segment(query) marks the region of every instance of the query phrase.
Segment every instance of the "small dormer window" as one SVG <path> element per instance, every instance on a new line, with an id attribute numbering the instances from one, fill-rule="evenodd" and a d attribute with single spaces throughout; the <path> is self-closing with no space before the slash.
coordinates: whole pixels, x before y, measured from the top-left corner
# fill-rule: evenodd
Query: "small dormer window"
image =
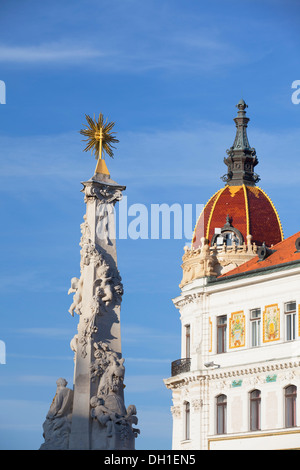
<path id="1" fill-rule="evenodd" d="M 216 241 L 217 243 L 217 245 L 222 245 L 226 244 L 226 246 L 231 246 L 235 244 L 238 245 L 240 244 L 240 241 L 236 234 L 236 233 L 229 231 L 225 232 L 222 233 L 222 234 L 218 236 Z"/>
<path id="2" fill-rule="evenodd" d="M 227 215 L 225 225 L 221 228 L 215 228 L 215 233 L 212 239 L 211 245 L 223 246 L 224 244 L 227 246 L 242 245 L 244 241 L 243 237 L 240 231 L 234 227 L 232 225 L 229 215 Z"/>

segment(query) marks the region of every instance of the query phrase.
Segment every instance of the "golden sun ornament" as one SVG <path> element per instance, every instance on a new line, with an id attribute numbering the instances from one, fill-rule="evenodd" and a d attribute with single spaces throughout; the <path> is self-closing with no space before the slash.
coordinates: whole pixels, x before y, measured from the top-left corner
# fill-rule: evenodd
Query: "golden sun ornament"
<path id="1" fill-rule="evenodd" d="M 114 122 L 110 122 L 106 119 L 105 124 L 104 121 L 103 115 L 104 114 L 100 113 L 97 121 L 94 114 L 94 120 L 89 115 L 85 115 L 88 124 L 85 129 L 80 130 L 80 134 L 81 134 L 87 137 L 87 139 L 83 139 L 88 142 L 84 150 L 86 152 L 90 150 L 94 153 L 96 159 L 102 159 L 102 153 L 104 152 L 113 159 L 113 143 L 117 143 L 120 141 L 114 137 L 115 132 L 111 132 L 115 124 Z"/>

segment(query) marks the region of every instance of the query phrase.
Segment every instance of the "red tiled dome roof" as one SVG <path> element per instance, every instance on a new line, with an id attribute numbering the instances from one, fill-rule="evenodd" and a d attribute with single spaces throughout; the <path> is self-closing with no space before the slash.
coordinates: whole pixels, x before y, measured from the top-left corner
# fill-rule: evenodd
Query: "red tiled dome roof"
<path id="1" fill-rule="evenodd" d="M 271 200 L 262 189 L 256 186 L 248 186 L 244 184 L 239 186 L 231 186 L 227 185 L 212 196 L 204 208 L 197 222 L 194 232 L 192 243 L 193 248 L 198 248 L 201 244 L 201 237 L 207 238 L 211 244 L 216 229 L 222 229 L 226 222 L 226 217 L 229 216 L 231 225 L 234 229 L 239 231 L 242 236 L 246 244 L 249 233 L 252 237 L 252 242 L 259 246 L 265 242 L 266 246 L 275 245 L 283 240 L 283 233 L 279 217 L 275 208 Z"/>
<path id="2" fill-rule="evenodd" d="M 300 239 L 300 232 L 298 232 L 276 245 L 272 249 L 272 253 L 266 258 L 261 260 L 258 256 L 252 259 L 238 267 L 224 274 L 219 277 L 228 277 L 233 276 L 239 274 L 243 274 L 250 273 L 257 270 L 263 270 L 274 267 L 279 267 L 288 263 L 293 263 L 300 262 L 300 251 L 295 250 L 296 241 Z"/>

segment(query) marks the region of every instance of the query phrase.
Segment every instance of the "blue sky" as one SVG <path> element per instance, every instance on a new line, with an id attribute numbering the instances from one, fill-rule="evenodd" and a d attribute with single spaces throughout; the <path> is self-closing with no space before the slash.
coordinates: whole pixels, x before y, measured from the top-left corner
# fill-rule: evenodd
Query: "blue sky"
<path id="1" fill-rule="evenodd" d="M 6 364 L 0 365 L 0 449 L 38 449 L 42 441 L 42 425 L 55 392 L 57 377 L 64 377 L 72 384 L 73 356 L 68 344 L 76 331 L 78 317 L 72 318 L 68 312 L 71 301 L 67 294 L 71 277 L 79 275 L 79 250 L 80 226 L 85 209 L 80 182 L 90 178 L 95 168 L 95 159 L 82 151 L 84 147 L 78 132 L 84 122 L 84 115 L 102 112 L 116 123 L 119 143 L 113 160 L 107 162 L 113 179 L 126 186 L 127 204 L 204 204 L 223 184 L 220 178 L 226 171 L 223 159 L 235 136 L 236 103 L 243 97 L 249 106 L 249 141 L 256 149 L 259 161 L 260 185 L 272 199 L 278 210 L 286 237 L 299 230 L 300 106 L 292 103 L 292 81 L 299 79 L 300 7 L 298 1 L 260 0 L 197 2 L 188 0 L 108 0 L 70 1 L 2 0 L 0 7 L 0 79 L 6 83 L 6 105 L 0 105 L 1 239 L 0 298 L 0 336 L 7 348 Z M 170 362 L 180 357 L 180 316 L 171 301 L 179 292 L 181 258 L 186 240 L 128 240 L 118 240 L 118 261 L 125 288 L 121 314 L 123 352 L 126 369 L 125 403 L 137 405 L 141 433 L 136 442 L 137 449 L 171 449 L 171 393 L 164 388 L 163 379 L 170 376 Z"/>

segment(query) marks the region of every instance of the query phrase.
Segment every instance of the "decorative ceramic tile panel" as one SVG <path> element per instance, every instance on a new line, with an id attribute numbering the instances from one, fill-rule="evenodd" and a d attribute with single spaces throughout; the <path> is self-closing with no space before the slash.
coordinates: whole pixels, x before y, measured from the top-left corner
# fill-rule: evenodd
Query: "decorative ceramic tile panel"
<path id="1" fill-rule="evenodd" d="M 231 314 L 231 317 L 229 321 L 229 348 L 231 349 L 245 346 L 245 316 L 243 311 L 238 311 L 240 312 L 235 312 Z"/>
<path id="2" fill-rule="evenodd" d="M 263 314 L 263 343 L 280 340 L 280 310 L 277 303 L 272 305 L 266 306 Z"/>

